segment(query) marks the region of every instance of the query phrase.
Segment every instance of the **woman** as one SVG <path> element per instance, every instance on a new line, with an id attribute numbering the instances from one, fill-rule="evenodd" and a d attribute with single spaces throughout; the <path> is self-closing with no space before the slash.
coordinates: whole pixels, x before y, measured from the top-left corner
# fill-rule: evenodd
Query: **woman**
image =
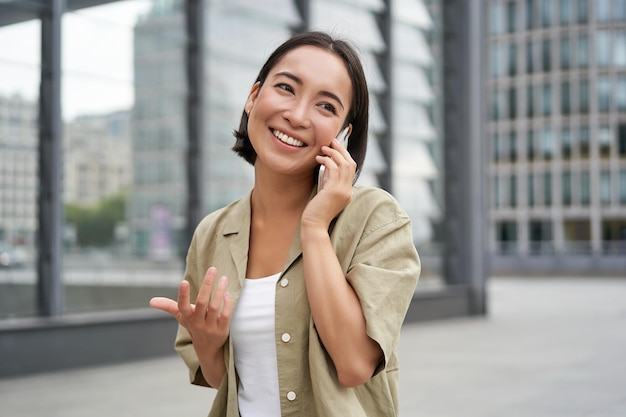
<path id="1" fill-rule="evenodd" d="M 178 301 L 156 297 L 149 304 L 173 315 L 180 323 L 175 346 L 190 370 L 191 383 L 218 388 L 210 416 L 395 416 L 398 412 L 398 367 L 396 351 L 401 327 L 420 273 L 420 263 L 412 241 L 410 220 L 390 195 L 379 189 L 352 186 L 365 158 L 368 123 L 368 90 L 360 60 L 351 45 L 316 31 L 294 36 L 276 49 L 262 68 L 245 104 L 234 150 L 255 167 L 254 187 L 246 197 L 209 215 L 198 225 L 189 249 L 184 282 L 180 284 Z M 350 132 L 347 150 L 334 138 L 345 127 Z M 319 164 L 324 165 L 327 178 L 319 192 L 317 187 Z"/>

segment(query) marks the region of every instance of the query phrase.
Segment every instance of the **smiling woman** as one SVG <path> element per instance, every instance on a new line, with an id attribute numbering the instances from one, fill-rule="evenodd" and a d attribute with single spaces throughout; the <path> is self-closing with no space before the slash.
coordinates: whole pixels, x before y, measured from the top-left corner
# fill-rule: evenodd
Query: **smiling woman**
<path id="1" fill-rule="evenodd" d="M 156 297 L 151 300 L 151 306 L 171 314 L 180 322 L 175 347 L 189 368 L 191 383 L 218 388 L 210 416 L 254 417 L 290 415 L 309 416 L 396 416 L 398 411 L 397 345 L 401 327 L 420 274 L 420 262 L 412 240 L 411 221 L 393 197 L 380 189 L 353 186 L 365 157 L 368 123 L 368 90 L 361 64 L 353 47 L 322 32 L 307 32 L 287 40 L 271 54 L 253 84 L 244 107 L 233 150 L 254 166 L 254 188 L 243 198 L 206 216 L 196 229 L 188 254 L 185 280 L 180 284 L 178 300 Z M 316 187 L 318 165 L 324 165 L 328 177 L 319 193 Z M 352 131 L 347 149 L 334 137 L 345 128 Z"/>

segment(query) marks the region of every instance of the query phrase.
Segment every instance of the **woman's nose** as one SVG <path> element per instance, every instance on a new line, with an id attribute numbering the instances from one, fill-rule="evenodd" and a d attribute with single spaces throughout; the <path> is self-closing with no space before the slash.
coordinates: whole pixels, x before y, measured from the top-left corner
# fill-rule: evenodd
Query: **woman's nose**
<path id="1" fill-rule="evenodd" d="M 283 117 L 289 121 L 293 127 L 310 127 L 310 119 L 309 110 L 305 103 L 301 102 L 295 103 L 288 109 L 283 113 Z"/>

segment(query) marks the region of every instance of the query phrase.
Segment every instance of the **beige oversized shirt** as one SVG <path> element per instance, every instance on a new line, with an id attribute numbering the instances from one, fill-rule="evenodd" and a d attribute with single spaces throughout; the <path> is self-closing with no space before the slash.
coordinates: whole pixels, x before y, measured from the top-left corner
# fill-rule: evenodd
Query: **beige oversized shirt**
<path id="1" fill-rule="evenodd" d="M 311 316 L 304 282 L 301 244 L 299 230 L 294 236 L 282 274 L 276 285 L 275 330 L 281 410 L 282 416 L 307 417 L 394 416 L 398 415 L 398 369 L 397 348 L 400 330 L 420 274 L 420 263 L 412 238 L 410 219 L 391 195 L 377 188 L 354 187 L 352 200 L 331 225 L 331 241 L 347 279 L 358 295 L 366 321 L 368 335 L 379 344 L 384 354 L 384 360 L 369 381 L 357 387 L 347 388 L 339 384 L 335 368 L 318 335 Z M 195 300 L 199 287 L 207 269 L 214 265 L 220 274 L 229 277 L 229 291 L 236 306 L 245 279 L 249 241 L 251 206 L 249 193 L 246 197 L 205 217 L 197 227 L 188 253 L 185 279 L 190 282 L 191 299 Z M 237 398 L 238 381 L 234 364 L 233 349 L 229 339 L 224 347 L 227 373 L 218 389 L 209 417 L 239 417 Z M 189 368 L 192 383 L 206 386 L 188 332 L 180 326 L 174 346 Z"/>

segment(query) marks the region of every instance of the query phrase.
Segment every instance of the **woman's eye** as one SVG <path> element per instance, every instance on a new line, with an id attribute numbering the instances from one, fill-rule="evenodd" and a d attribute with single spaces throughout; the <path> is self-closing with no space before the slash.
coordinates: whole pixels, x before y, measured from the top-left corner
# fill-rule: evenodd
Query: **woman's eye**
<path id="1" fill-rule="evenodd" d="M 322 102 L 321 107 L 330 112 L 333 114 L 336 114 L 336 107 L 329 103 L 323 103 Z"/>
<path id="2" fill-rule="evenodd" d="M 293 93 L 293 88 L 289 85 L 284 83 L 280 83 L 276 85 L 277 88 Z"/>

